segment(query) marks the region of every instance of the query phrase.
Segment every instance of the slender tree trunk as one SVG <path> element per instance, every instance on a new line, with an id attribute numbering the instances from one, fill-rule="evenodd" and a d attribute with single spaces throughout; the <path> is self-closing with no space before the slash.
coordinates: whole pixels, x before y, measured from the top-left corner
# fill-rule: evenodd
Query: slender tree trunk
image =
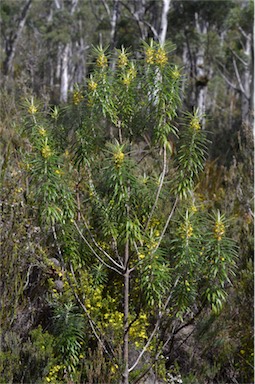
<path id="1" fill-rule="evenodd" d="M 13 66 L 13 61 L 15 56 L 17 44 L 22 32 L 25 25 L 29 10 L 31 6 L 32 2 L 32 0 L 28 0 L 25 4 L 25 5 L 21 13 L 20 19 L 19 20 L 17 30 L 15 31 L 13 36 L 9 38 L 6 42 L 6 47 L 5 54 L 6 52 L 6 57 L 3 64 L 3 71 L 6 76 L 10 73 L 12 72 Z"/>
<path id="2" fill-rule="evenodd" d="M 62 71 L 61 76 L 60 95 L 60 101 L 63 102 L 67 102 L 68 94 L 68 87 L 69 83 L 68 80 L 69 76 L 68 69 L 69 57 L 70 45 L 69 43 L 65 45 L 62 55 Z"/>
<path id="3" fill-rule="evenodd" d="M 110 49 L 113 50 L 116 46 L 116 32 L 117 22 L 119 14 L 119 0 L 114 0 L 113 4 L 113 8 L 112 13 L 110 20 L 111 27 L 110 38 Z"/>
<path id="4" fill-rule="evenodd" d="M 196 12 L 195 16 L 196 20 L 196 29 L 200 36 L 201 42 L 200 42 L 196 56 L 195 73 L 196 71 L 196 92 L 195 90 L 196 98 L 196 106 L 198 110 L 200 115 L 204 115 L 206 110 L 207 82 L 208 84 L 208 71 L 206 70 L 205 59 L 205 38 L 207 34 L 207 26 L 204 20 L 199 20 L 199 16 Z M 203 129 L 205 124 L 205 120 L 203 117 L 202 122 Z"/>
<path id="5" fill-rule="evenodd" d="M 242 122 L 246 124 L 250 124 L 251 122 L 251 109 L 253 109 L 252 92 L 251 93 L 252 83 L 252 74 L 251 67 L 252 53 L 251 38 L 251 34 L 247 35 L 246 36 L 245 47 L 244 54 L 245 52 L 246 61 L 244 67 L 243 82 L 242 103 Z"/>
<path id="6" fill-rule="evenodd" d="M 126 270 L 124 276 L 124 328 L 123 349 L 123 360 L 124 366 L 122 383 L 125 384 L 129 384 L 129 284 L 130 272 L 128 267 L 129 259 L 129 241 L 127 240 L 125 248 L 125 258 L 124 263 Z"/>
<path id="7" fill-rule="evenodd" d="M 161 0 L 163 1 L 160 24 L 159 38 L 159 42 L 160 44 L 164 44 L 166 37 L 168 25 L 168 15 L 170 7 L 171 0 Z"/>
<path id="8" fill-rule="evenodd" d="M 69 61 L 71 54 L 71 42 L 68 42 L 64 47 L 62 54 L 62 64 L 61 73 L 60 94 L 60 101 L 63 102 L 67 102 L 68 96 L 68 88 L 70 84 L 71 74 L 70 65 Z M 72 0 L 70 13 L 73 15 L 78 4 L 78 0 Z"/>

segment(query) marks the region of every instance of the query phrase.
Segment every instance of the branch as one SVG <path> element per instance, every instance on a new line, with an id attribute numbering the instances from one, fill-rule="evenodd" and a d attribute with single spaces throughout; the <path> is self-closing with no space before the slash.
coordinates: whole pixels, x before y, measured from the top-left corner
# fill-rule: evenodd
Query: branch
<path id="1" fill-rule="evenodd" d="M 158 319 L 152 332 L 148 340 L 138 357 L 135 362 L 131 368 L 129 368 L 129 372 L 133 371 L 134 369 L 137 365 L 147 349 L 153 338 L 155 334 L 159 327 L 163 315 L 167 308 L 171 298 L 173 294 L 173 288 L 172 290 L 172 291 L 168 297 L 163 308 L 162 312 L 159 313 Z M 178 277 L 175 282 L 174 286 L 172 287 L 175 288 L 178 283 L 179 279 L 179 277 Z"/>
<path id="2" fill-rule="evenodd" d="M 164 142 L 163 155 L 163 168 L 162 172 L 160 176 L 160 183 L 157 192 L 154 204 L 151 211 L 146 225 L 145 230 L 147 230 L 152 217 L 154 212 L 157 205 L 161 190 L 163 186 L 164 178 L 165 178 L 167 161 L 166 158 L 166 145 Z"/>
<path id="3" fill-rule="evenodd" d="M 246 67 L 249 65 L 237 54 L 234 50 L 230 48 L 231 53 Z"/>
<path id="4" fill-rule="evenodd" d="M 242 29 L 243 28 L 239 26 L 238 29 L 245 38 L 248 39 L 249 37 L 248 33 L 247 35 L 246 32 Z"/>
<path id="5" fill-rule="evenodd" d="M 221 70 L 219 70 L 220 74 L 228 84 L 230 87 L 239 92 L 242 91 L 228 79 Z M 225 68 L 222 63 L 218 62 L 217 61 L 218 66 L 221 66 L 225 71 Z"/>
<path id="6" fill-rule="evenodd" d="M 76 222 L 74 221 L 75 226 L 79 234 L 84 241 L 95 256 L 98 260 L 108 268 L 116 272 L 121 275 L 122 275 L 122 272 L 121 272 L 115 268 L 106 263 L 96 252 L 85 237 L 84 236 L 78 226 Z"/>
<path id="7" fill-rule="evenodd" d="M 145 20 L 142 22 L 149 27 L 154 36 L 154 38 L 158 40 L 159 42 L 159 35 L 157 31 L 153 25 Z"/>
<path id="8" fill-rule="evenodd" d="M 23 291 L 28 287 L 29 283 L 30 272 L 33 267 L 37 265 L 33 264 L 30 264 L 27 272 L 27 277 L 26 282 L 23 288 Z"/>
<path id="9" fill-rule="evenodd" d="M 72 290 L 76 299 L 86 314 L 88 318 L 89 323 L 91 327 L 92 331 L 100 344 L 101 344 L 105 352 L 111 357 L 116 357 L 112 348 L 110 348 L 111 352 L 111 355 L 108 351 L 104 344 L 104 343 L 98 334 L 96 330 L 96 325 L 92 319 L 86 307 L 80 299 L 78 295 L 75 291 L 73 286 L 71 282 L 69 282 L 72 288 Z M 75 282 L 76 286 L 78 286 L 78 284 L 73 268 L 71 262 L 70 264 L 70 269 Z M 101 333 L 101 332 L 99 329 L 98 331 Z"/>
<path id="10" fill-rule="evenodd" d="M 107 14 L 109 17 L 110 19 L 111 15 L 110 10 L 108 5 L 105 0 L 101 0 L 105 9 Z"/>
<path id="11" fill-rule="evenodd" d="M 156 247 L 155 248 L 152 252 L 153 255 L 159 247 L 162 240 L 164 236 L 169 224 L 174 212 L 178 201 L 178 196 L 175 201 L 171 211 L 169 215 L 165 225 L 158 242 Z"/>
<path id="12" fill-rule="evenodd" d="M 92 234 L 86 221 L 83 215 L 82 214 L 82 218 L 84 222 L 86 228 L 90 236 L 92 241 L 94 244 L 114 265 L 119 268 L 122 269 L 124 268 L 124 266 L 123 264 L 119 264 L 103 249 L 97 242 Z"/>
<path id="13" fill-rule="evenodd" d="M 243 95 L 248 99 L 245 91 L 243 87 L 239 72 L 239 70 L 238 70 L 235 58 L 233 58 L 233 63 L 235 71 L 235 72 L 238 82 L 240 89 Z"/>

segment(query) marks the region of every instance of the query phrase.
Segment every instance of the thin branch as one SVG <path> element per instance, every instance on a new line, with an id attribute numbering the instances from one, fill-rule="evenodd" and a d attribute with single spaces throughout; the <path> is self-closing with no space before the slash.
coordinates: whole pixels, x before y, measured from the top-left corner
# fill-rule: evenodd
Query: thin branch
<path id="1" fill-rule="evenodd" d="M 29 283 L 30 272 L 33 267 L 37 265 L 33 264 L 30 264 L 28 269 L 27 274 L 26 282 L 23 288 L 23 291 L 28 287 Z"/>
<path id="2" fill-rule="evenodd" d="M 153 34 L 155 39 L 158 41 L 159 41 L 159 35 L 155 27 L 153 27 L 153 25 L 147 21 L 145 20 L 144 19 L 143 23 L 148 26 Z"/>
<path id="3" fill-rule="evenodd" d="M 246 67 L 248 66 L 247 62 L 244 61 L 234 50 L 230 48 L 231 53 Z"/>
<path id="4" fill-rule="evenodd" d="M 83 215 L 82 214 L 82 218 L 84 222 L 86 228 L 90 236 L 92 241 L 97 248 L 108 258 L 108 260 L 112 262 L 115 266 L 121 270 L 125 267 L 124 266 L 123 264 L 119 264 L 103 249 L 98 243 L 95 239 L 89 228 L 89 227 Z"/>
<path id="5" fill-rule="evenodd" d="M 85 237 L 84 236 L 78 226 L 76 222 L 74 221 L 75 226 L 79 234 L 84 241 L 95 256 L 98 260 L 108 268 L 116 272 L 121 275 L 122 275 L 122 272 L 121 272 L 115 268 L 106 263 L 96 252 Z"/>
<path id="6" fill-rule="evenodd" d="M 75 297 L 78 302 L 86 314 L 93 333 L 98 341 L 102 346 L 105 352 L 111 357 L 116 357 L 112 348 L 110 348 L 111 352 L 111 355 L 108 351 L 104 344 L 104 343 L 98 334 L 96 330 L 96 325 L 92 319 L 86 307 L 79 297 L 74 288 L 72 284 L 71 282 L 71 284 L 72 290 Z M 78 286 L 78 284 L 73 268 L 71 262 L 70 264 L 70 269 L 75 282 L 76 286 Z M 101 334 L 100 330 L 99 331 Z"/>
<path id="7" fill-rule="evenodd" d="M 240 89 L 243 95 L 247 98 L 246 93 L 243 87 L 241 79 L 238 68 L 237 67 L 236 61 L 234 57 L 233 59 L 233 63 L 235 71 L 235 72 L 238 82 Z"/>
<path id="8" fill-rule="evenodd" d="M 162 319 L 163 315 L 165 312 L 172 297 L 173 293 L 173 289 L 172 289 L 172 290 L 166 301 L 162 311 L 159 314 L 157 321 L 151 334 L 147 342 L 141 352 L 137 358 L 135 362 L 129 370 L 129 372 L 133 371 L 134 369 L 137 365 L 147 349 L 151 342 L 154 336 L 158 329 Z M 175 288 L 178 283 L 180 277 L 178 277 L 175 282 L 174 287 L 172 288 Z"/>
<path id="9" fill-rule="evenodd" d="M 145 230 L 147 230 L 152 217 L 157 205 L 158 201 L 163 185 L 166 172 L 167 165 L 166 152 L 166 143 L 164 143 L 163 154 L 163 168 L 162 172 L 160 176 L 160 184 L 159 184 L 155 200 L 154 204 L 151 211 L 146 225 Z"/>
<path id="10" fill-rule="evenodd" d="M 231 82 L 221 70 L 219 70 L 220 74 L 228 84 L 230 87 L 239 92 L 241 91 L 236 85 Z M 222 63 L 218 62 L 217 61 L 218 66 L 221 66 L 225 71 L 225 68 Z"/>
<path id="11" fill-rule="evenodd" d="M 242 29 L 243 28 L 239 26 L 238 29 L 245 38 L 248 39 L 249 37 L 249 35 L 245 33 L 246 32 Z"/>
<path id="12" fill-rule="evenodd" d="M 109 19 L 111 15 L 109 7 L 106 1 L 105 0 L 101 0 L 105 9 L 107 14 L 109 17 Z"/>
<path id="13" fill-rule="evenodd" d="M 64 266 L 64 262 L 62 253 L 61 248 L 59 244 L 58 238 L 56 232 L 55 226 L 53 224 L 52 226 L 53 236 L 56 244 L 58 253 L 61 261 Z"/>
<path id="14" fill-rule="evenodd" d="M 152 252 L 152 254 L 156 252 L 156 251 L 159 247 L 162 240 L 164 236 L 169 224 L 174 212 L 177 205 L 178 200 L 178 196 L 175 201 L 171 211 L 169 215 L 165 225 L 158 242 L 156 247 L 155 248 Z"/>

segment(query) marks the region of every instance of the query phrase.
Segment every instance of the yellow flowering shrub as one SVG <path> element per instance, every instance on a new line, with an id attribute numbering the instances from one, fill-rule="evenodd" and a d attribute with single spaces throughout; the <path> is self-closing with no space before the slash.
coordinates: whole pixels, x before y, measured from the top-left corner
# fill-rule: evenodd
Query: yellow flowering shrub
<path id="1" fill-rule="evenodd" d="M 161 67 L 164 67 L 167 63 L 168 62 L 167 53 L 163 47 L 160 47 L 157 51 L 155 55 L 155 64 Z"/>
<path id="2" fill-rule="evenodd" d="M 195 116 L 191 119 L 190 125 L 191 129 L 196 130 L 194 131 L 199 131 L 201 128 L 201 124 L 200 126 L 199 118 Z"/>
<path id="3" fill-rule="evenodd" d="M 37 110 L 37 108 L 33 105 L 32 105 L 28 107 L 28 113 L 32 115 L 36 114 Z"/>
<path id="4" fill-rule="evenodd" d="M 220 241 L 222 240 L 222 237 L 225 233 L 225 226 L 223 222 L 219 220 L 219 221 L 217 220 L 215 224 L 214 231 L 214 235 L 217 240 Z"/>
<path id="5" fill-rule="evenodd" d="M 50 146 L 47 144 L 45 144 L 42 149 L 41 152 L 42 155 L 44 159 L 48 159 L 52 154 L 52 152 Z"/>
<path id="6" fill-rule="evenodd" d="M 119 53 L 117 64 L 119 68 L 125 68 L 128 64 L 128 60 L 127 53 L 126 53 L 124 48 L 122 47 L 120 54 Z"/>
<path id="7" fill-rule="evenodd" d="M 100 53 L 96 60 L 96 66 L 100 68 L 106 68 L 108 65 L 108 60 L 105 54 L 104 53 Z"/>
<path id="8" fill-rule="evenodd" d="M 145 52 L 145 59 L 146 63 L 150 65 L 153 64 L 154 64 L 154 59 L 155 51 L 153 47 L 148 47 Z"/>
<path id="9" fill-rule="evenodd" d="M 84 98 L 84 97 L 80 91 L 76 90 L 75 92 L 74 90 L 73 97 L 73 104 L 75 105 L 79 105 L 82 101 Z"/>
<path id="10" fill-rule="evenodd" d="M 91 78 L 88 83 L 88 89 L 91 91 L 95 91 L 97 89 L 98 85 L 95 81 Z"/>
<path id="11" fill-rule="evenodd" d="M 122 151 L 118 151 L 118 152 L 114 154 L 114 160 L 115 166 L 116 168 L 120 168 L 124 160 L 125 156 L 123 152 Z"/>

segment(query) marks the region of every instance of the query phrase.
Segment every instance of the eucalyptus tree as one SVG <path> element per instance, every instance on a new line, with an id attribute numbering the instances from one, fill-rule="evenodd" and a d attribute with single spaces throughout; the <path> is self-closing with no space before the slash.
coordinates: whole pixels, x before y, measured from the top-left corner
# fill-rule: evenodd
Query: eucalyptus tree
<path id="1" fill-rule="evenodd" d="M 220 311 L 226 296 L 225 285 L 230 282 L 229 273 L 233 273 L 235 249 L 232 241 L 226 237 L 227 221 L 220 212 L 207 212 L 206 207 L 201 205 L 194 191 L 205 160 L 207 142 L 206 133 L 201 127 L 202 116 L 197 112 L 177 117 L 181 102 L 180 93 L 181 71 L 168 60 L 173 47 L 152 42 L 143 46 L 140 60 L 132 60 L 131 53 L 122 48 L 110 57 L 102 47 L 97 47 L 94 68 L 85 85 L 74 90 L 72 104 L 66 112 L 55 108 L 44 113 L 33 98 L 26 101 L 25 131 L 32 144 L 30 153 L 26 154 L 27 168 L 31 182 L 29 200 L 37 206 L 41 225 L 53 240 L 58 258 L 63 266 L 59 276 L 63 283 L 61 292 L 54 291 L 53 297 L 58 306 L 72 302 L 78 304 L 91 333 L 87 338 L 100 346 L 111 368 L 112 381 L 125 383 L 138 382 L 149 372 L 152 366 L 162 366 L 162 358 L 177 333 L 196 318 L 209 306 L 216 314 Z M 58 370 L 59 379 L 63 378 L 64 373 L 74 380 L 81 366 L 80 358 L 84 336 L 73 333 L 69 340 L 67 330 L 59 348 L 66 363 Z M 88 372 L 85 367 L 78 380 L 87 380 Z M 111 69 L 110 60 L 116 60 L 116 70 Z"/>
<path id="2" fill-rule="evenodd" d="M 3 48 L 5 55 L 3 62 L 3 73 L 7 76 L 13 72 L 13 64 L 18 43 L 21 37 L 32 3 L 32 0 L 28 0 L 26 1 L 21 1 L 18 5 L 17 1 L 3 1 L 0 8 L 1 14 L 1 31 Z"/>

